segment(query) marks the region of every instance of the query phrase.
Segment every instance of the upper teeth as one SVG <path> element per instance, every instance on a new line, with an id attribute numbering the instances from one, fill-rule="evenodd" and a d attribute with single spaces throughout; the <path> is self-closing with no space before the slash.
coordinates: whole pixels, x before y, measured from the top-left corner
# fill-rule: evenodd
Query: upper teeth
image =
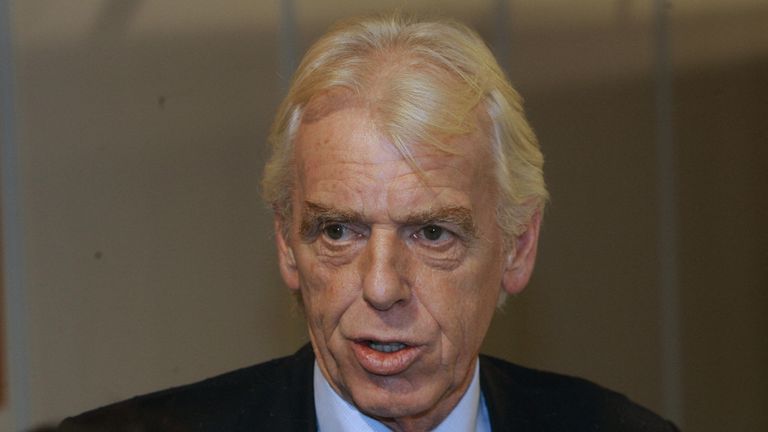
<path id="1" fill-rule="evenodd" d="M 382 343 L 370 341 L 369 344 L 370 347 L 375 350 L 388 353 L 398 351 L 406 347 L 406 344 L 396 342 L 392 343 Z"/>

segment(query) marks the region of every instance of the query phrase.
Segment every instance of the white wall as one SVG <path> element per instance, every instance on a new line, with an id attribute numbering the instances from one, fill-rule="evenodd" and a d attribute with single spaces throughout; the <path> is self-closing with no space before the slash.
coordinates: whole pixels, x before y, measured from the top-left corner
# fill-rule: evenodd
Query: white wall
<path id="1" fill-rule="evenodd" d="M 22 198 L 28 362 L 29 424 L 37 424 L 133 395 L 193 380 L 293 351 L 303 337 L 301 321 L 292 311 L 292 302 L 277 280 L 270 234 L 271 218 L 258 196 L 258 181 L 267 125 L 278 98 L 276 19 L 279 6 L 274 2 L 183 2 L 68 2 L 23 2 L 13 3 L 17 83 L 17 109 Z"/>

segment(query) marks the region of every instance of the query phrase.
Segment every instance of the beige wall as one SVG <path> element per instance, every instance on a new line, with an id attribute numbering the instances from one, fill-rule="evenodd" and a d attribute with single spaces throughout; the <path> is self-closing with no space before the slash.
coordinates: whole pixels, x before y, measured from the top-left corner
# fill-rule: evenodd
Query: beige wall
<path id="1" fill-rule="evenodd" d="M 0 410 L 0 430 L 29 427 L 136 394 L 188 382 L 293 351 L 307 338 L 275 268 L 269 212 L 258 199 L 257 184 L 264 155 L 264 137 L 281 92 L 287 39 L 280 39 L 281 1 L 111 1 L 63 2 L 38 0 L 10 2 L 15 72 L 16 146 L 19 152 L 19 209 L 23 223 L 23 307 L 10 331 L 23 331 L 24 344 L 10 344 L 9 350 L 24 350 L 25 364 L 11 369 L 19 374 L 9 407 Z M 654 12 L 652 2 L 624 1 L 579 3 L 563 1 L 509 2 L 500 18 L 497 2 L 409 1 L 411 9 L 456 16 L 477 27 L 494 44 L 523 96 L 547 157 L 547 176 L 553 198 L 545 220 L 539 263 L 531 286 L 496 316 L 485 351 L 531 366 L 585 376 L 685 422 L 686 431 L 767 430 L 768 346 L 765 339 L 768 277 L 768 209 L 765 105 L 768 100 L 768 45 L 763 28 L 768 12 L 762 1 L 678 1 L 669 12 L 674 73 L 673 124 L 675 128 L 680 302 L 682 413 L 671 412 L 665 403 L 663 314 L 658 249 L 660 234 L 654 66 Z M 296 0 L 294 6 L 298 53 L 335 18 L 403 5 L 403 1 L 376 2 Z"/>

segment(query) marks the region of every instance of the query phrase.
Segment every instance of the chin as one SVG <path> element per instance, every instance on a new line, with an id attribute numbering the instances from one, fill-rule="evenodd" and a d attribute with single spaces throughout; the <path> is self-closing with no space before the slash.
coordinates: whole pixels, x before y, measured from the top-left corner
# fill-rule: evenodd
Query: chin
<path id="1" fill-rule="evenodd" d="M 424 407 L 416 406 L 412 404 L 392 402 L 364 401 L 360 405 L 355 404 L 359 410 L 370 417 L 381 419 L 396 419 L 410 417 L 415 417 L 428 411 L 428 407 Z"/>
<path id="2" fill-rule="evenodd" d="M 352 399 L 358 409 L 370 416 L 379 418 L 392 419 L 418 416 L 427 412 L 437 405 L 439 397 L 435 393 L 434 389 L 426 388 L 415 389 L 410 386 L 395 386 L 394 390 L 374 384 L 361 388 L 358 392 L 352 391 Z"/>

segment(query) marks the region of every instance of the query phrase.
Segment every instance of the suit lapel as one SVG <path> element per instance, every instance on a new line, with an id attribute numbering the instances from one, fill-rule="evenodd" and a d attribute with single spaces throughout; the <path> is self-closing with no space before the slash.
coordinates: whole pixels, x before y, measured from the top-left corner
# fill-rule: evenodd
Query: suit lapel
<path id="1" fill-rule="evenodd" d="M 519 397 L 519 392 L 515 390 L 517 385 L 486 357 L 481 354 L 480 359 L 480 383 L 488 411 L 492 431 L 513 431 L 518 432 L 533 431 L 529 414 L 522 410 L 523 402 L 515 400 Z"/>
<path id="2" fill-rule="evenodd" d="M 271 388 L 265 389 L 269 394 L 271 401 L 266 417 L 263 413 L 257 418 L 251 417 L 247 419 L 239 430 L 295 432 L 317 432 L 317 427 L 314 400 L 313 375 L 314 355 L 311 347 L 308 343 L 293 355 L 285 359 L 278 370 L 271 371 L 277 376 L 283 377 Z"/>

